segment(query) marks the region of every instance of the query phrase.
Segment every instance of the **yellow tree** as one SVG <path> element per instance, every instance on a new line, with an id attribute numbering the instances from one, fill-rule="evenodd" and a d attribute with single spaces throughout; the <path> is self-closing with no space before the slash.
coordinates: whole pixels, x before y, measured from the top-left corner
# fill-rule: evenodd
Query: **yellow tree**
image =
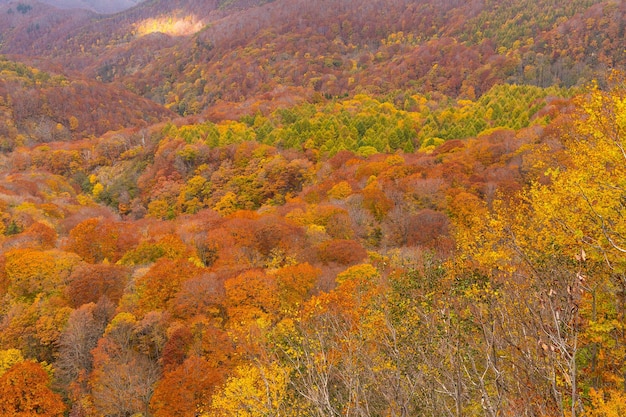
<path id="1" fill-rule="evenodd" d="M 558 147 L 539 146 L 536 169 L 543 176 L 515 198 L 507 197 L 494 201 L 490 214 L 480 203 L 475 213 L 469 213 L 453 205 L 451 210 L 456 211 L 457 240 L 462 268 L 455 271 L 457 283 L 465 283 L 462 289 L 467 297 L 478 297 L 470 307 L 473 322 L 489 332 L 478 349 L 491 356 L 487 364 L 499 359 L 501 366 L 495 373 L 500 379 L 491 381 L 494 390 L 500 384 L 509 384 L 500 403 L 510 407 L 526 398 L 543 398 L 541 413 L 577 416 L 583 412 L 587 388 L 606 393 L 606 398 L 620 398 L 615 392 L 622 389 L 624 381 L 623 369 L 626 343 L 623 324 L 626 310 L 625 279 L 626 228 L 624 198 L 626 194 L 626 151 L 623 134 L 626 124 L 626 89 L 617 78 L 610 91 L 602 91 L 594 85 L 587 94 L 577 99 L 577 110 L 553 127 L 561 140 Z M 486 279 L 488 284 L 476 290 L 475 277 Z M 491 345 L 497 355 L 486 352 L 484 345 Z M 485 303 L 486 290 L 490 290 L 488 307 Z M 529 364 L 520 371 L 519 364 Z M 524 384 L 515 383 L 523 378 Z"/>
<path id="2" fill-rule="evenodd" d="M 321 274 L 321 270 L 312 266 L 307 262 L 302 264 L 292 265 L 286 266 L 277 270 L 273 274 L 276 281 L 278 293 L 278 298 L 280 302 L 282 311 L 290 313 L 295 312 L 306 299 Z"/>
<path id="3" fill-rule="evenodd" d="M 279 308 L 279 301 L 277 295 L 277 289 L 276 282 L 274 278 L 265 274 L 263 270 L 249 270 L 233 278 L 226 280 L 224 284 L 225 290 L 225 299 L 224 304 L 229 320 L 229 324 L 231 328 L 245 327 L 255 324 L 262 328 L 267 326 L 274 320 Z"/>
<path id="4" fill-rule="evenodd" d="M 235 375 L 228 380 L 220 392 L 214 395 L 211 409 L 201 416 L 206 417 L 247 417 L 286 416 L 291 415 L 285 410 L 295 408 L 287 396 L 287 391 L 289 380 L 288 371 L 280 366 L 275 364 L 266 366 L 259 364 L 249 364 L 238 367 L 235 371 Z"/>
<path id="5" fill-rule="evenodd" d="M 333 291 L 313 297 L 304 304 L 301 317 L 293 320 L 286 319 L 278 325 L 272 337 L 279 358 L 291 371 L 290 386 L 291 394 L 303 402 L 299 405 L 311 415 L 328 416 L 351 416 L 364 415 L 373 408 L 380 396 L 376 380 L 381 367 L 386 367 L 383 360 L 377 361 L 377 344 L 386 329 L 378 305 L 383 287 L 377 270 L 371 264 L 361 264 L 349 268 L 337 276 L 337 286 Z"/>
<path id="6" fill-rule="evenodd" d="M 566 257 L 579 264 L 573 288 L 580 288 L 581 294 L 578 305 L 584 326 L 581 342 L 587 360 L 580 360 L 583 382 L 600 391 L 605 390 L 613 397 L 618 397 L 616 391 L 622 391 L 624 382 L 623 366 L 626 355 L 626 339 L 624 322 L 626 315 L 626 213 L 624 202 L 626 194 L 626 138 L 623 133 L 626 129 L 626 87 L 620 74 L 613 74 L 609 91 L 602 91 L 594 84 L 586 95 L 577 100 L 578 110 L 574 115 L 571 129 L 564 132 L 564 142 L 568 165 L 564 168 L 548 170 L 549 184 L 532 186 L 528 198 L 541 223 L 551 226 L 544 229 L 552 235 L 546 238 L 553 246 L 558 245 Z"/>
<path id="7" fill-rule="evenodd" d="M 0 351 L 0 376 L 3 374 L 15 364 L 24 361 L 21 351 L 17 349 L 8 349 Z"/>
<path id="8" fill-rule="evenodd" d="M 9 281 L 8 293 L 13 297 L 28 300 L 32 300 L 37 294 L 58 291 L 67 273 L 60 264 L 59 260 L 63 257 L 68 259 L 72 258 L 56 251 L 43 251 L 28 249 L 16 249 L 6 253 L 4 257 L 4 269 L 3 273 Z M 74 263 L 77 263 L 78 259 L 73 259 Z"/>

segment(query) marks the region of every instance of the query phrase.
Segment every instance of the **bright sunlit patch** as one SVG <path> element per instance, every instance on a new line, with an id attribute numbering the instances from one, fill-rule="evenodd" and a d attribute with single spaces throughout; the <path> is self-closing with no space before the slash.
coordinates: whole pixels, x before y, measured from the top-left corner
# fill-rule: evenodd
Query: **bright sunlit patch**
<path id="1" fill-rule="evenodd" d="M 135 32 L 138 36 L 142 36 L 153 33 L 162 33 L 173 36 L 182 36 L 191 35 L 198 32 L 203 28 L 204 24 L 192 15 L 180 17 L 165 16 L 157 18 L 150 18 L 136 24 Z"/>

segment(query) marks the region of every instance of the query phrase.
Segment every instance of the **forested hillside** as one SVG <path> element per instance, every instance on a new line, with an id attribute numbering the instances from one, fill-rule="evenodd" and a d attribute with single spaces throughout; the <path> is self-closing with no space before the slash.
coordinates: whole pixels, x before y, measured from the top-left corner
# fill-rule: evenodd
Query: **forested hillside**
<path id="1" fill-rule="evenodd" d="M 605 79 L 607 70 L 624 65 L 624 7 L 623 3 L 586 0 L 566 2 L 551 0 L 518 2 L 377 0 L 368 2 L 350 0 L 311 2 L 302 0 L 256 1 L 179 0 L 145 2 L 127 12 L 109 16 L 97 17 L 66 11 L 52 15 L 48 6 L 32 3 L 18 11 L 12 3 L 0 9 L 1 52 L 25 55 L 65 69 L 79 71 L 106 83 L 115 83 L 167 106 L 182 115 L 199 114 L 222 102 L 240 102 L 276 93 L 286 86 L 297 88 L 291 95 L 310 97 L 316 93 L 329 98 L 364 93 L 386 96 L 407 93 L 442 93 L 448 96 L 472 99 L 479 97 L 497 83 L 519 83 L 546 87 L 552 85 L 568 87 L 586 82 L 592 78 Z"/>
<path id="2" fill-rule="evenodd" d="M 122 89 L 105 86 L 92 80 L 78 79 L 69 79 L 62 75 L 46 72 L 0 56 L 0 134 L 0 149 L 7 151 L 13 150 L 16 146 L 55 141 L 68 141 L 100 135 L 112 130 L 119 130 L 125 128 L 146 126 L 172 116 L 171 112 L 152 102 Z"/>
<path id="3" fill-rule="evenodd" d="M 105 2 L 94 0 L 44 0 L 44 2 L 59 8 L 72 9 L 80 9 L 91 10 L 98 13 L 110 14 L 122 11 L 135 6 L 141 1 L 139 0 L 109 0 Z"/>
<path id="4" fill-rule="evenodd" d="M 40 415 L 54 417 L 460 416 L 609 417 L 626 415 L 625 151 L 626 91 L 623 1 L 251 0 L 149 0 L 120 13 L 104 15 L 25 1 L 0 2 L 0 153 L 0 417 Z"/>

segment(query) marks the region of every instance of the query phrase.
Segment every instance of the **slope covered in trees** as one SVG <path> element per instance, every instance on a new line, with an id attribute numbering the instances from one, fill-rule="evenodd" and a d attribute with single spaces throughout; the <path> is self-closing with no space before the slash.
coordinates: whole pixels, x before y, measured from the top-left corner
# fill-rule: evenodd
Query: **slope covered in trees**
<path id="1" fill-rule="evenodd" d="M 122 89 L 104 86 L 96 82 L 82 79 L 69 79 L 64 76 L 40 70 L 0 56 L 0 150 L 9 151 L 18 146 L 54 141 L 70 141 L 86 137 L 100 135 L 112 130 L 117 130 L 134 126 L 145 126 L 173 116 L 170 111 L 156 104 Z"/>
<path id="2" fill-rule="evenodd" d="M 26 13 L 16 13 L 10 5 L 0 9 L 0 26 L 3 30 L 0 52 L 45 58 L 68 71 L 80 71 L 95 79 L 120 85 L 166 106 L 182 115 L 200 113 L 223 102 L 241 102 L 254 97 L 275 96 L 285 86 L 295 87 L 292 96 L 312 97 L 316 93 L 332 97 L 363 92 L 383 96 L 405 92 L 424 94 L 438 92 L 449 96 L 473 99 L 480 96 L 497 83 L 510 82 L 546 87 L 552 85 L 567 87 L 605 76 L 607 70 L 624 64 L 624 8 L 622 4 L 589 0 L 508 2 L 459 2 L 387 0 L 367 1 L 342 0 L 325 3 L 296 0 L 220 2 L 216 1 L 183 0 L 175 2 L 147 2 L 125 12 L 110 16 L 96 17 L 71 12 L 55 13 L 36 3 Z"/>
<path id="3" fill-rule="evenodd" d="M 623 74 L 607 70 L 623 64 L 623 5 L 615 2 L 577 1 L 267 1 L 153 0 L 112 16 L 57 10 L 36 2 L 1 3 L 0 21 L 0 71 L 0 416 L 31 415 L 86 417 L 369 416 L 455 416 L 611 417 L 626 414 L 624 235 L 626 87 Z"/>
<path id="4" fill-rule="evenodd" d="M 137 0 L 115 0 L 104 3 L 98 1 L 82 0 L 45 0 L 45 2 L 59 8 L 76 9 L 76 8 L 90 10 L 100 13 L 110 14 L 122 11 L 135 6 L 141 1 Z"/>
<path id="5" fill-rule="evenodd" d="M 609 415 L 622 407 L 621 256 L 621 137 L 622 84 L 605 93 L 595 87 L 574 99 L 550 99 L 518 127 L 494 124 L 483 130 L 408 150 L 393 147 L 394 133 L 378 133 L 388 139 L 384 152 L 366 148 L 326 150 L 311 144 L 280 142 L 281 131 L 310 121 L 310 136 L 324 138 L 322 125 L 334 125 L 348 136 L 368 111 L 376 123 L 402 126 L 413 120 L 425 125 L 418 111 L 403 111 L 365 96 L 326 105 L 279 110 L 266 119 L 246 117 L 237 122 L 170 124 L 106 135 L 96 140 L 18 148 L 5 157 L 7 172 L 2 180 L 3 226 L 1 271 L 3 352 L 14 372 L 36 372 L 17 367 L 28 359 L 53 365 L 53 385 L 73 415 L 227 415 L 279 413 L 283 415 L 524 415 Z M 477 102 L 431 111 L 430 115 L 463 113 L 473 106 L 506 104 L 504 97 L 517 96 L 528 108 L 551 92 L 499 87 Z M 43 378 L 41 395 L 57 407 L 56 398 Z M 419 130 L 414 130 L 413 143 L 419 145 Z M 450 124 L 464 125 L 460 116 Z"/>

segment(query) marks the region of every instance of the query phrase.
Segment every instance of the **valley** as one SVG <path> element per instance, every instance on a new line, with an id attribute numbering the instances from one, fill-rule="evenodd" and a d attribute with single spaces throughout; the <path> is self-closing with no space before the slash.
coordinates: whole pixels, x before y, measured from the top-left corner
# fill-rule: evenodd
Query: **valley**
<path id="1" fill-rule="evenodd" d="M 624 136 L 626 107 L 624 30 L 626 9 L 624 2 L 591 0 L 458 1 L 410 0 L 158 0 L 100 3 L 0 1 L 0 416 L 30 415 L 86 417 L 369 416 L 615 416 L 625 414 L 626 290 L 624 253 L 626 249 Z"/>

